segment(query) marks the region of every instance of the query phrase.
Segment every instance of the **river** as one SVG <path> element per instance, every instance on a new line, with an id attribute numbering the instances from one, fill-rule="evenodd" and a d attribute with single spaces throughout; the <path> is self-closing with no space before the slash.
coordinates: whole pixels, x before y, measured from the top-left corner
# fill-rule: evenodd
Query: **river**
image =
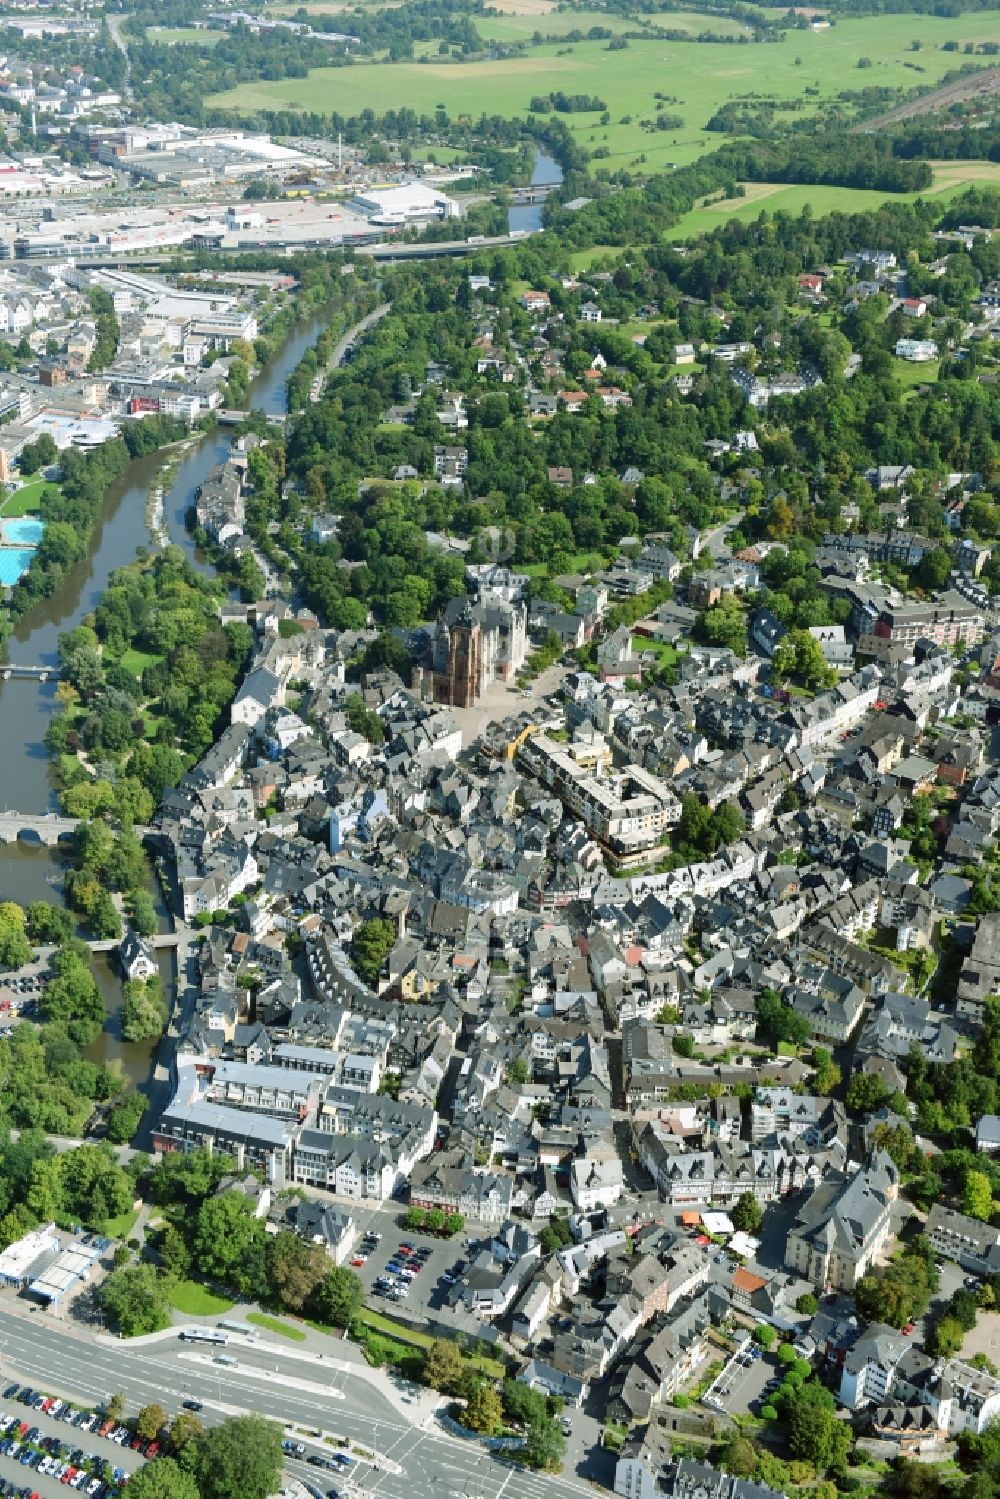
<path id="1" fill-rule="evenodd" d="M 151 546 L 145 511 L 150 487 L 164 459 L 154 452 L 130 464 L 120 479 L 109 489 L 91 537 L 88 556 L 69 573 L 57 596 L 40 602 L 19 623 L 7 642 L 10 661 L 23 664 L 55 664 L 59 634 L 73 627 L 95 607 L 112 571 L 134 560 L 138 548 Z M 56 807 L 54 777 L 43 739 L 55 700 L 55 684 L 21 679 L 0 682 L 0 744 L 3 754 L 1 806 L 31 814 Z M 204 565 L 185 527 L 185 516 L 198 486 L 227 453 L 233 436 L 220 429 L 206 437 L 183 457 L 164 500 L 165 522 L 170 541 L 182 547 L 192 561 Z M 286 379 L 329 322 L 329 309 L 322 309 L 290 332 L 266 368 L 250 387 L 248 405 L 276 414 L 286 411 Z"/>
<path id="2" fill-rule="evenodd" d="M 113 570 L 134 560 L 137 549 L 152 544 L 145 516 L 149 489 L 163 461 L 163 454 L 151 454 L 133 462 L 109 490 L 92 534 L 87 558 L 71 571 L 56 597 L 41 602 L 22 619 L 7 643 L 12 662 L 34 664 L 55 663 L 59 633 L 74 627 L 96 604 Z M 57 807 L 52 766 L 44 746 L 44 734 L 55 703 L 55 684 L 21 679 L 0 682 L 0 748 L 3 758 L 1 806 L 30 813 Z M 206 566 L 185 527 L 185 517 L 198 486 L 227 453 L 233 436 L 223 430 L 209 434 L 183 456 L 164 500 L 165 523 L 170 541 L 180 546 L 196 565 Z M 33 845 L 0 845 L 0 899 L 26 904 L 33 899 L 60 900 L 63 862 L 58 854 Z M 126 1043 L 120 1033 L 121 988 L 117 973 L 106 957 L 96 956 L 91 966 L 108 1008 L 109 1024 L 85 1054 L 92 1061 L 119 1060 L 130 1083 L 144 1087 L 149 1074 L 154 1043 Z M 289 333 L 266 368 L 250 386 L 247 405 L 278 415 L 286 410 L 286 379 L 329 322 L 330 310 L 324 307 Z M 161 975 L 168 986 L 173 984 L 172 955 L 160 954 Z M 163 929 L 169 925 L 165 905 L 151 882 Z"/>
<path id="3" fill-rule="evenodd" d="M 530 232 L 540 230 L 542 226 L 543 203 L 511 207 L 508 211 L 508 233 L 514 233 L 519 231 Z M 562 170 L 557 161 L 539 150 L 535 156 L 531 182 L 532 186 L 543 184 L 561 184 L 563 180 Z"/>

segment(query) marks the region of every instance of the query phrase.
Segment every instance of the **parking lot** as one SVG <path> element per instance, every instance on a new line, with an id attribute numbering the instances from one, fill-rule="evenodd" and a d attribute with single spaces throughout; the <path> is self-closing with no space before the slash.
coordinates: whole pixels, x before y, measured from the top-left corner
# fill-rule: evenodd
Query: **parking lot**
<path id="1" fill-rule="evenodd" d="M 748 1362 L 741 1362 L 735 1358 L 731 1359 L 725 1372 L 727 1376 L 725 1392 L 721 1394 L 721 1408 L 734 1417 L 751 1411 L 758 1415 L 765 1387 L 772 1380 L 780 1378 L 780 1371 L 773 1357 L 766 1354 L 759 1354 Z M 720 1393 L 717 1385 L 715 1393 Z"/>
<path id="2" fill-rule="evenodd" d="M 117 1428 L 123 1442 L 98 1435 L 102 1420 L 95 1419 L 90 1431 L 66 1418 L 80 1409 L 57 1402 L 48 1412 L 6 1393 L 18 1387 L 7 1384 L 0 1404 L 0 1495 L 37 1494 L 47 1499 L 75 1490 L 96 1499 L 117 1495 L 145 1459 L 127 1444 L 131 1433 L 124 1427 Z M 20 1461 L 33 1453 L 32 1465 Z M 115 1481 L 116 1469 L 123 1481 Z"/>
<path id="3" fill-rule="evenodd" d="M 450 1240 L 442 1240 L 430 1234 L 398 1228 L 384 1216 L 380 1221 L 373 1223 L 369 1232 L 381 1233 L 381 1237 L 368 1252 L 360 1238 L 353 1259 L 366 1254 L 364 1265 L 352 1265 L 360 1277 L 371 1303 L 388 1312 L 397 1304 L 411 1308 L 439 1308 L 449 1287 L 441 1282 L 442 1275 L 467 1256 L 466 1234 L 458 1234 Z M 397 1303 L 375 1292 L 375 1282 L 386 1276 L 389 1263 L 403 1265 L 407 1260 L 414 1261 L 418 1255 L 421 1267 L 409 1283 L 408 1295 Z M 408 1256 L 400 1254 L 401 1245 L 407 1245 L 414 1253 Z"/>

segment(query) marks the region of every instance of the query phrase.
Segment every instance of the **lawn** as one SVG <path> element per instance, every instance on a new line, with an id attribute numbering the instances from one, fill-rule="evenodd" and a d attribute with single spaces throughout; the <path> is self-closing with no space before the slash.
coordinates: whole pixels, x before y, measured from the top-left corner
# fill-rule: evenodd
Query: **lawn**
<path id="1" fill-rule="evenodd" d="M 943 75 L 960 64 L 963 55 L 942 51 L 943 41 L 986 39 L 991 27 L 984 15 L 974 14 L 953 17 L 913 16 L 904 27 L 896 14 L 842 19 L 826 32 L 794 31 L 769 44 L 630 41 L 627 48 L 609 53 L 606 42 L 548 43 L 517 57 L 468 62 L 398 63 L 312 70 L 306 79 L 249 82 L 205 100 L 207 108 L 295 108 L 356 115 L 368 107 L 381 114 L 404 98 L 411 109 L 430 113 L 442 102 L 453 116 L 525 116 L 532 95 L 555 89 L 598 95 L 607 102 L 613 123 L 603 128 L 596 112 L 560 116 L 585 148 L 607 148 L 605 164 L 612 169 L 643 160 L 648 170 L 686 164 L 724 143 L 727 137 L 703 129 L 713 113 L 728 99 L 754 94 L 795 102 L 820 111 L 844 89 L 934 87 Z M 642 128 L 642 121 L 655 119 L 656 92 L 667 95 L 667 109 L 682 116 L 683 126 L 666 132 Z M 865 55 L 874 66 L 860 73 L 855 64 Z M 914 38 L 924 45 L 918 54 L 909 49 Z M 679 19 L 673 14 L 662 17 L 667 26 Z M 578 14 L 570 12 L 559 18 L 579 21 Z M 525 10 L 534 29 L 534 12 Z M 817 90 L 806 101 L 805 89 Z"/>
<path id="2" fill-rule="evenodd" d="M 621 17 L 602 11 L 571 10 L 544 15 L 530 14 L 474 17 L 474 24 L 482 37 L 505 42 L 530 41 L 537 31 L 546 37 L 561 37 L 574 30 L 584 34 L 592 27 L 599 26 L 613 33 L 634 32 L 643 26 L 643 18 Z M 657 23 L 669 29 L 680 29 L 696 32 L 708 26 L 707 17 L 671 16 L 667 18 L 657 18 Z M 746 29 L 738 24 L 720 19 L 719 31 L 731 31 L 735 34 Z"/>
<path id="3" fill-rule="evenodd" d="M 187 27 L 149 27 L 146 32 L 147 40 L 155 44 L 170 45 L 185 43 L 212 47 L 226 35 L 225 31 L 209 28 Z"/>
<path id="4" fill-rule="evenodd" d="M 576 272 L 587 271 L 607 257 L 615 259 L 625 253 L 620 247 L 597 245 L 588 249 L 572 252 L 569 257 L 571 269 Z"/>
<path id="5" fill-rule="evenodd" d="M 231 1300 L 212 1293 L 199 1283 L 189 1280 L 183 1280 L 174 1285 L 169 1294 L 170 1303 L 179 1311 L 190 1316 L 211 1316 L 225 1313 L 231 1310 L 234 1304 Z"/>
<path id="6" fill-rule="evenodd" d="M 261 1312 L 254 1311 L 247 1314 L 246 1321 L 293 1341 L 305 1341 L 306 1335 L 305 1331 L 298 1327 Z"/>
<path id="7" fill-rule="evenodd" d="M 919 386 L 936 382 L 939 371 L 940 361 L 935 359 L 924 362 L 915 362 L 894 357 L 893 362 L 895 376 L 905 390 L 912 390 Z"/>
<path id="8" fill-rule="evenodd" d="M 638 654 L 653 653 L 657 659 L 657 665 L 662 668 L 674 666 L 678 659 L 678 654 L 674 647 L 668 643 L 639 635 L 632 635 L 632 650 Z"/>
<path id="9" fill-rule="evenodd" d="M 130 1209 L 117 1217 L 105 1220 L 102 1232 L 104 1236 L 114 1239 L 127 1240 L 138 1217 L 138 1210 Z"/>
<path id="10" fill-rule="evenodd" d="M 164 658 L 154 653 L 146 652 L 134 648 L 130 648 L 123 653 L 120 663 L 125 670 L 138 679 L 146 667 L 156 664 Z"/>
<path id="11" fill-rule="evenodd" d="M 585 575 L 602 570 L 609 564 L 601 553 L 591 550 L 567 554 L 560 560 L 566 564 L 559 571 L 558 576 L 571 575 Z M 517 570 L 534 578 L 545 578 L 549 574 L 550 562 L 540 562 L 533 564 L 518 565 Z"/>
<path id="12" fill-rule="evenodd" d="M 357 1314 L 355 1320 L 377 1333 L 383 1333 L 397 1342 L 429 1350 L 435 1340 L 431 1335 L 422 1333 L 372 1310 L 366 1308 Z M 502 1379 L 506 1371 L 502 1363 L 487 1356 L 472 1355 L 467 1360 L 472 1366 L 492 1379 Z"/>
<path id="13" fill-rule="evenodd" d="M 972 182 L 1000 185 L 1000 163 L 985 162 L 931 163 L 934 175 L 933 185 L 922 193 L 899 194 L 821 185 L 792 185 L 753 182 L 743 184 L 744 196 L 700 204 L 683 216 L 669 232 L 672 239 L 691 238 L 708 232 L 733 219 L 746 223 L 757 219 L 762 209 L 773 215 L 779 211 L 797 216 L 807 204 L 815 216 L 835 211 L 852 212 L 876 209 L 888 200 L 910 202 L 920 198 L 945 202 L 958 195 Z"/>
<path id="14" fill-rule="evenodd" d="M 9 493 L 0 503 L 0 515 L 9 519 L 18 518 L 37 512 L 41 495 L 44 489 L 57 487 L 42 479 L 33 479 L 23 485 L 15 491 Z"/>

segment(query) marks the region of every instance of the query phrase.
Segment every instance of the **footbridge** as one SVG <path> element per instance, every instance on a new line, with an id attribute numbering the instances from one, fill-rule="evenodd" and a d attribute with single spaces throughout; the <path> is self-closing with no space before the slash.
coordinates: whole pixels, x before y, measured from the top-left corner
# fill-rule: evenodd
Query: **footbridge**
<path id="1" fill-rule="evenodd" d="M 36 665 L 8 663 L 0 666 L 0 677 L 5 681 L 13 679 L 27 679 L 36 680 L 44 683 L 51 679 L 59 680 L 60 670 L 57 665 Z"/>

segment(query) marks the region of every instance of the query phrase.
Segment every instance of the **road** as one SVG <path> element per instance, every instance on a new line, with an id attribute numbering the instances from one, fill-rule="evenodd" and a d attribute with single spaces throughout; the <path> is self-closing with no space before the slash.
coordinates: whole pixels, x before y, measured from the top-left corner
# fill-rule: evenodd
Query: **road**
<path id="1" fill-rule="evenodd" d="M 310 390 L 310 401 L 315 403 L 320 400 L 325 382 L 331 372 L 343 365 L 347 351 L 353 344 L 375 325 L 389 312 L 391 304 L 385 302 L 344 333 L 324 368 L 316 375 Z"/>
<path id="2" fill-rule="evenodd" d="M 728 544 L 728 534 L 737 527 L 742 520 L 745 512 L 741 511 L 722 523 L 704 533 L 701 538 L 701 550 L 717 561 L 726 558 L 731 554 Z"/>
<path id="3" fill-rule="evenodd" d="M 125 57 L 126 69 L 126 92 L 131 92 L 131 63 L 129 49 L 121 33 L 122 26 L 130 19 L 130 15 L 116 15 L 109 12 L 106 17 L 109 31 L 113 41 Z"/>
<path id="4" fill-rule="evenodd" d="M 230 1414 L 258 1411 L 295 1428 L 351 1439 L 383 1456 L 399 1471 L 357 1464 L 350 1482 L 336 1481 L 341 1493 L 395 1499 L 452 1499 L 463 1492 L 484 1499 L 574 1499 L 593 1490 L 576 1474 L 557 1476 L 527 1474 L 443 1432 L 434 1417 L 419 1426 L 420 1410 L 404 1415 L 406 1395 L 383 1393 L 373 1380 L 389 1385 L 392 1376 L 367 1370 L 356 1347 L 329 1339 L 314 1345 L 329 1349 L 320 1364 L 291 1349 L 264 1333 L 257 1347 L 226 1350 L 240 1359 L 238 1368 L 216 1366 L 207 1352 L 171 1339 L 138 1347 L 102 1342 L 47 1313 L 24 1314 L 24 1303 L 6 1291 L 0 1293 L 0 1368 L 6 1378 L 28 1380 L 33 1386 L 88 1404 L 122 1391 L 132 1414 L 139 1406 L 157 1400 L 173 1415 L 189 1397 L 204 1402 L 203 1419 L 217 1421 Z M 288 1468 L 325 1493 L 333 1477 L 302 1462 Z M 318 1393 L 316 1385 L 324 1385 L 331 1393 Z"/>

